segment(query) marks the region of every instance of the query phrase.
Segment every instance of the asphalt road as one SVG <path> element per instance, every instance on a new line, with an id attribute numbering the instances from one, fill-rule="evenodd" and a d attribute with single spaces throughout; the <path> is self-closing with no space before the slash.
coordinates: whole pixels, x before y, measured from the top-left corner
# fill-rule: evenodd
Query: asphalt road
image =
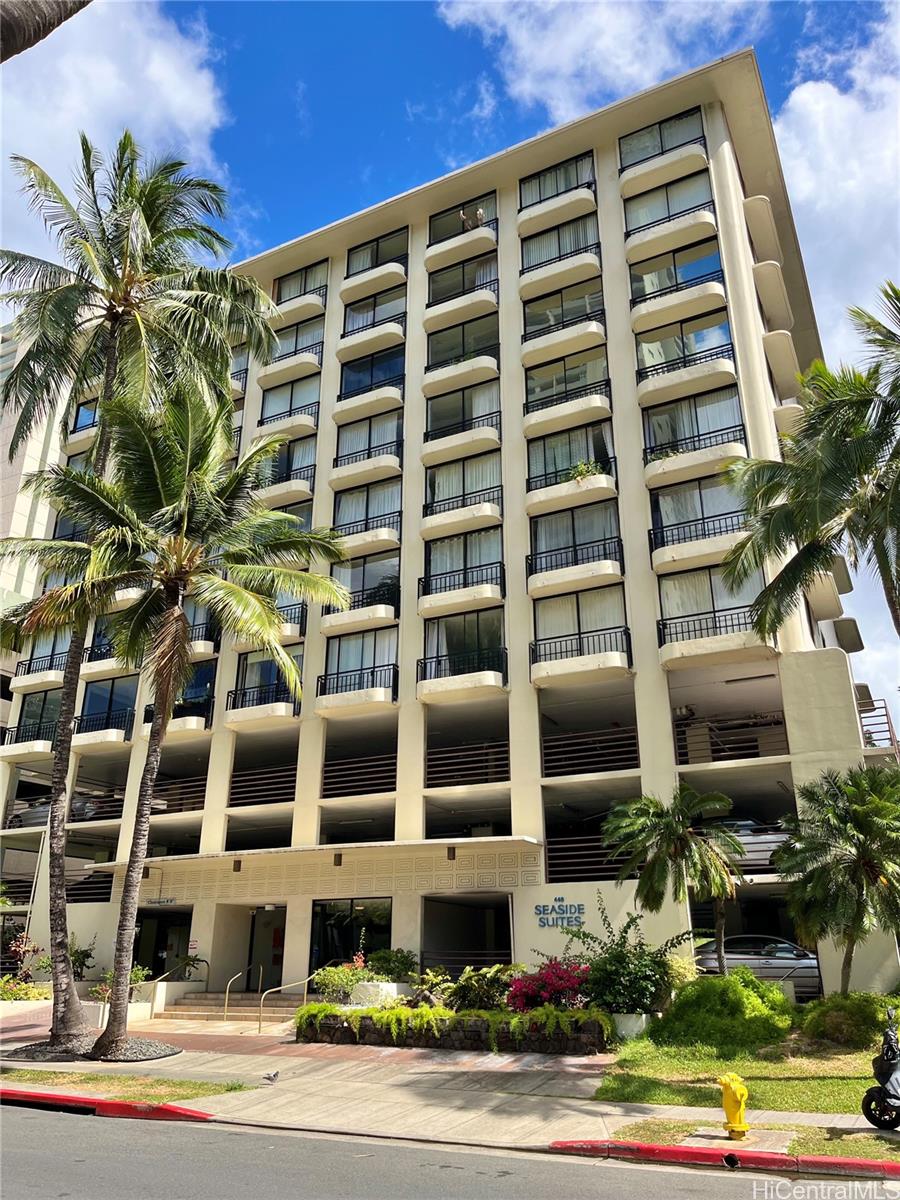
<path id="1" fill-rule="evenodd" d="M 467 1151 L 372 1140 L 363 1141 L 221 1127 L 109 1119 L 5 1107 L 0 1114 L 0 1160 L 3 1200 L 295 1200 L 305 1197 L 327 1200 L 554 1200 L 646 1200 L 651 1191 L 670 1199 L 705 1197 L 709 1200 L 748 1200 L 754 1194 L 753 1175 L 635 1166 L 544 1155 Z"/>

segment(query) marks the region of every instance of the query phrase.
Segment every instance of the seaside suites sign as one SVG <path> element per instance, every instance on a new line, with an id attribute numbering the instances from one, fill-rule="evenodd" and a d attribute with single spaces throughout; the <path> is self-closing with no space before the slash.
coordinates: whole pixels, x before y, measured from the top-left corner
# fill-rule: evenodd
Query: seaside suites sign
<path id="1" fill-rule="evenodd" d="M 566 903 L 564 896 L 554 897 L 552 904 L 538 904 L 533 907 L 539 928 L 578 928 L 584 925 L 585 904 L 581 903 Z"/>

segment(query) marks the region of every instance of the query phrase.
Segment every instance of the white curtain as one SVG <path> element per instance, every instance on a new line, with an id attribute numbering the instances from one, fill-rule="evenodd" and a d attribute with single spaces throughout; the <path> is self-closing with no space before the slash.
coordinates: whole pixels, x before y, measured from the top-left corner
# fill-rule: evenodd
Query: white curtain
<path id="1" fill-rule="evenodd" d="M 660 187 L 646 193 L 625 200 L 625 208 L 626 230 L 638 228 L 666 218 L 668 213 L 665 187 Z"/>
<path id="2" fill-rule="evenodd" d="M 401 510 L 400 485 L 399 479 L 372 484 L 369 489 L 369 513 L 374 516 L 379 516 L 396 513 Z"/>
<path id="3" fill-rule="evenodd" d="M 366 488 L 337 492 L 335 500 L 335 525 L 346 525 L 361 521 L 366 517 Z"/>
<path id="4" fill-rule="evenodd" d="M 599 241 L 599 235 L 596 214 L 588 215 L 566 223 L 558 227 L 559 235 L 559 254 L 563 255 L 576 251 Z"/>
<path id="5" fill-rule="evenodd" d="M 668 185 L 668 202 L 669 212 L 672 216 L 707 202 L 711 199 L 711 190 L 708 172 L 703 172 L 685 179 L 679 180 Z"/>
<path id="6" fill-rule="evenodd" d="M 298 351 L 304 348 L 317 344 L 323 340 L 324 328 L 324 318 L 319 318 L 299 325 L 296 330 L 297 336 L 297 347 Z"/>
<path id="7" fill-rule="evenodd" d="M 534 606 L 535 610 L 535 634 L 537 639 L 566 637 L 577 632 L 577 599 L 575 593 L 536 601 Z"/>
<path id="8" fill-rule="evenodd" d="M 265 418 L 288 413 L 291 402 L 291 389 L 292 385 L 288 383 L 267 390 L 263 393 L 262 402 L 262 417 Z"/>
<path id="9" fill-rule="evenodd" d="M 465 492 L 471 493 L 498 486 L 500 482 L 500 454 L 497 452 L 464 460 Z"/>
<path id="10" fill-rule="evenodd" d="M 533 521 L 533 543 L 535 552 L 539 553 L 557 549 L 566 548 L 572 545 L 572 524 L 569 513 L 555 513 L 539 517 Z"/>
<path id="11" fill-rule="evenodd" d="M 347 270 L 348 274 L 353 274 L 370 268 L 375 265 L 375 259 L 376 243 L 369 244 L 350 251 L 348 258 L 348 265 Z"/>
<path id="12" fill-rule="evenodd" d="M 470 388 L 468 392 L 468 398 L 471 408 L 471 417 L 475 418 L 500 411 L 499 393 L 499 381 L 493 380 Z"/>
<path id="13" fill-rule="evenodd" d="M 680 402 L 648 410 L 647 417 L 648 441 L 651 448 L 679 441 L 691 436 L 694 432 L 691 406 L 689 402 Z"/>
<path id="14" fill-rule="evenodd" d="M 660 595 L 662 614 L 664 618 L 671 619 L 709 612 L 712 607 L 712 590 L 708 573 L 704 570 L 688 573 L 664 576 L 660 581 Z"/>
<path id="15" fill-rule="evenodd" d="M 325 260 L 320 263 L 314 265 L 306 269 L 305 274 L 304 286 L 307 291 L 320 287 L 325 286 L 327 282 L 328 262 Z"/>
<path id="16" fill-rule="evenodd" d="M 385 629 L 374 631 L 374 665 L 378 666 L 392 664 L 397 661 L 397 630 L 395 626 Z"/>
<path id="17" fill-rule="evenodd" d="M 608 501 L 597 504 L 576 508 L 573 512 L 573 518 L 576 546 L 619 536 L 619 527 L 617 510 L 615 501 Z"/>
<path id="18" fill-rule="evenodd" d="M 736 387 L 722 389 L 697 397 L 695 401 L 697 428 L 701 434 L 733 427 L 741 424 L 742 419 L 739 399 Z"/>
<path id="19" fill-rule="evenodd" d="M 523 267 L 529 268 L 554 259 L 559 252 L 558 248 L 559 242 L 556 228 L 529 238 L 522 243 L 522 257 Z"/>
<path id="20" fill-rule="evenodd" d="M 429 562 L 429 574 L 436 575 L 447 572 L 458 571 L 463 568 L 465 544 L 463 534 L 452 537 L 438 540 L 430 543 Z"/>
<path id="21" fill-rule="evenodd" d="M 373 448 L 381 447 L 398 442 L 401 436 L 401 420 L 399 415 L 394 412 L 377 415 L 371 419 L 371 444 Z"/>
<path id="22" fill-rule="evenodd" d="M 337 449 L 339 456 L 359 453 L 365 450 L 369 444 L 369 421 L 361 421 L 339 427 Z"/>
<path id="23" fill-rule="evenodd" d="M 463 491 L 463 462 L 454 462 L 441 465 L 430 470 L 427 475 L 428 500 L 432 502 L 438 502 L 462 495 Z"/>
<path id="24" fill-rule="evenodd" d="M 345 311 L 345 328 L 348 333 L 367 327 L 373 322 L 373 302 L 369 299 L 354 305 L 348 305 Z"/>
<path id="25" fill-rule="evenodd" d="M 482 286 L 498 279 L 498 265 L 496 253 L 479 260 L 475 266 L 475 286 Z"/>
<path id="26" fill-rule="evenodd" d="M 581 630 L 586 632 L 619 628 L 625 624 L 624 589 L 620 587 L 610 587 L 578 593 Z"/>
<path id="27" fill-rule="evenodd" d="M 714 477 L 702 481 L 701 486 L 703 510 L 705 516 L 713 516 L 740 511 L 743 507 L 739 496 L 724 480 Z"/>
<path id="28" fill-rule="evenodd" d="M 660 490 L 657 494 L 657 504 L 662 527 L 668 527 L 686 522 L 699 520 L 702 516 L 699 491 L 696 483 L 693 482 Z"/>
<path id="29" fill-rule="evenodd" d="M 315 449 L 316 441 L 315 436 L 294 441 L 290 445 L 290 470 L 294 470 L 313 465 L 315 461 Z"/>
<path id="30" fill-rule="evenodd" d="M 280 304 L 303 293 L 304 289 L 304 271 L 298 271 L 282 277 L 278 282 L 278 297 Z"/>
<path id="31" fill-rule="evenodd" d="M 425 641 L 425 656 L 430 658 L 447 656 L 447 632 L 445 620 L 433 620 L 426 622 L 425 630 L 426 634 Z"/>
<path id="32" fill-rule="evenodd" d="M 468 535 L 467 555 L 469 566 L 480 566 L 486 564 L 499 562 L 502 558 L 501 533 L 497 527 L 489 530 L 475 532 Z"/>

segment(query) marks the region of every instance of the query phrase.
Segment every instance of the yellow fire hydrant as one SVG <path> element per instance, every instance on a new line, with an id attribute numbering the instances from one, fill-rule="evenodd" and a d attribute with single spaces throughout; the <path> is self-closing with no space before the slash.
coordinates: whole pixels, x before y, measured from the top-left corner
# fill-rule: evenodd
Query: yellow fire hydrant
<path id="1" fill-rule="evenodd" d="M 745 1107 L 748 1096 L 748 1090 L 740 1076 L 733 1072 L 729 1072 L 716 1080 L 722 1089 L 722 1103 L 726 1118 L 723 1126 L 732 1140 L 739 1140 L 744 1138 L 750 1127 L 745 1121 Z"/>

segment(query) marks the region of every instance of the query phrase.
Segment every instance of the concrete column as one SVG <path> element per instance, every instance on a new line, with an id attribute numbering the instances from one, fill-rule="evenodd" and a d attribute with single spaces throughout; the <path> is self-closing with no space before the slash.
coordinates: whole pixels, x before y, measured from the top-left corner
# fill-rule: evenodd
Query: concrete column
<path id="1" fill-rule="evenodd" d="M 288 900 L 287 908 L 282 983 L 291 984 L 304 979 L 308 976 L 312 911 L 312 901 L 304 896 Z"/>
<path id="2" fill-rule="evenodd" d="M 293 846 L 317 844 L 319 831 L 321 785 L 327 724 L 323 719 L 313 715 L 304 717 L 300 724 L 299 751 L 291 842 Z M 307 699 L 305 703 L 311 707 L 311 701 Z M 309 679 L 311 675 L 305 673 L 305 679 Z M 319 639 L 320 644 L 324 644 L 324 639 Z"/>
<path id="3" fill-rule="evenodd" d="M 228 807 L 236 741 L 236 735 L 222 723 L 215 728 L 211 736 L 199 853 L 219 853 L 225 849 L 227 835 Z"/>
<path id="4" fill-rule="evenodd" d="M 421 894 L 417 892 L 403 892 L 392 895 L 392 917 L 391 944 L 392 948 L 402 948 L 420 954 L 422 945 L 422 931 L 423 903 Z"/>

